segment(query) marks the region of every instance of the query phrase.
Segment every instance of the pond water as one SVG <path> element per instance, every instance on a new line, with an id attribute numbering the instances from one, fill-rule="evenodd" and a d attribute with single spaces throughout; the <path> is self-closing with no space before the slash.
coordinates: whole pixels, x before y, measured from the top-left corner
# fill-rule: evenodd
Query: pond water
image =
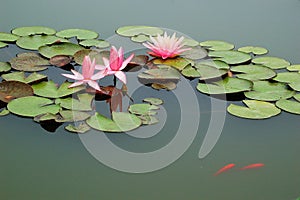
<path id="1" fill-rule="evenodd" d="M 187 83 L 182 80 L 174 92 L 158 91 L 142 86 L 136 88 L 134 76 L 129 76 L 129 91 L 135 100 L 139 101 L 150 96 L 162 98 L 165 102 L 158 116 L 161 120 L 159 124 L 136 130 L 127 134 L 105 134 L 93 132 L 80 136 L 66 132 L 62 125 L 54 133 L 45 130 L 31 119 L 23 118 L 12 115 L 0 118 L 0 154 L 1 158 L 0 177 L 0 199 L 126 199 L 130 200 L 139 199 L 147 200 L 158 199 L 204 199 L 211 200 L 220 199 L 293 200 L 300 196 L 300 151 L 299 116 L 283 112 L 278 116 L 265 120 L 248 120 L 235 117 L 226 113 L 226 106 L 229 102 L 213 99 L 194 90 L 196 82 Z M 232 0 L 225 1 L 217 0 L 205 1 L 189 0 L 185 1 L 171 0 L 161 1 L 155 0 L 147 2 L 139 1 L 93 1 L 63 2 L 55 0 L 41 3 L 32 0 L 21 2 L 13 0 L 1 3 L 3 8 L 0 14 L 1 22 L 1 31 L 8 32 L 13 28 L 20 26 L 41 25 L 48 26 L 59 30 L 67 28 L 85 28 L 97 31 L 104 40 L 114 35 L 114 29 L 124 25 L 152 25 L 171 29 L 181 32 L 198 41 L 212 39 L 223 40 L 233 43 L 238 47 L 248 45 L 263 46 L 269 50 L 269 55 L 285 58 L 294 64 L 300 63 L 300 1 L 296 0 L 285 1 L 281 0 L 250 1 Z M 199 148 L 204 145 L 206 135 L 217 138 L 213 149 L 199 159 Z M 16 49 L 0 49 L 0 61 L 6 61 L 15 56 Z M 236 168 L 214 177 L 215 171 L 230 163 L 236 163 Z M 242 171 L 237 169 L 253 163 L 265 163 L 263 168 Z M 110 148 L 111 142 L 126 153 L 114 148 Z M 178 144 L 172 140 L 178 136 L 182 140 Z M 193 96 L 187 96 L 183 88 L 187 89 Z M 166 146 L 170 150 L 160 151 Z"/>

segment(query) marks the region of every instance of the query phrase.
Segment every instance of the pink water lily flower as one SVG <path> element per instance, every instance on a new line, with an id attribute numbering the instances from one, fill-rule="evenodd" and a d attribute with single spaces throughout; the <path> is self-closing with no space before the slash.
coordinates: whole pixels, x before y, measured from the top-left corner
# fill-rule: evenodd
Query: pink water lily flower
<path id="1" fill-rule="evenodd" d="M 179 38 L 176 37 L 176 33 L 174 33 L 171 37 L 167 35 L 166 31 L 163 36 L 162 36 L 158 34 L 156 38 L 153 38 L 151 35 L 150 38 L 151 42 L 143 43 L 144 46 L 153 51 L 147 53 L 151 55 L 151 56 L 158 57 L 163 58 L 161 59 L 173 58 L 188 50 L 192 49 L 190 48 L 181 48 L 184 46 L 183 42 L 184 38 L 183 36 Z"/>
<path id="2" fill-rule="evenodd" d="M 105 67 L 104 74 L 107 75 L 114 75 L 121 81 L 125 84 L 126 84 L 126 76 L 124 72 L 122 71 L 132 59 L 134 56 L 134 54 L 131 54 L 125 61 L 124 58 L 124 52 L 122 46 L 118 51 L 115 46 L 112 46 L 110 52 L 110 56 L 109 61 L 107 58 L 103 57 L 104 66 L 96 66 L 96 69 L 102 70 L 103 68 L 104 67 Z"/>
<path id="3" fill-rule="evenodd" d="M 85 56 L 82 65 L 82 74 L 74 70 L 72 70 L 70 71 L 74 74 L 73 75 L 69 74 L 62 74 L 63 76 L 76 80 L 76 82 L 75 82 L 68 87 L 70 88 L 75 87 L 83 84 L 87 84 L 93 88 L 99 91 L 101 91 L 101 90 L 97 82 L 97 81 L 105 76 L 105 74 L 101 71 L 95 74 L 94 75 L 96 65 L 95 60 L 94 58 L 92 62 L 89 56 Z"/>

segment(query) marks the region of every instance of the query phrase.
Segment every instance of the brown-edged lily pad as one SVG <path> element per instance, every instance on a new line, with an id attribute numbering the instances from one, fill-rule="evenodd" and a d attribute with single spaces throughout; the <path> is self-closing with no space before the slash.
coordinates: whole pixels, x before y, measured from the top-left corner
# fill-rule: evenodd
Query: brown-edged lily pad
<path id="1" fill-rule="evenodd" d="M 17 81 L 6 81 L 1 83 L 0 84 L 0 100 L 7 103 L 14 99 L 27 96 L 32 96 L 33 94 L 33 90 L 31 86 L 25 83 L 24 83 Z"/>
<path id="2" fill-rule="evenodd" d="M 72 59 L 72 57 L 65 55 L 57 55 L 53 57 L 52 57 L 49 62 L 50 62 L 50 64 L 58 67 L 62 67 L 66 65 L 71 63 Z"/>
<path id="3" fill-rule="evenodd" d="M 29 71 L 27 72 L 39 71 L 47 69 L 47 65 L 49 65 L 49 61 L 41 57 L 37 54 L 33 53 L 20 53 L 22 54 L 18 54 L 17 57 L 13 58 L 9 61 L 11 65 L 12 68 L 21 71 Z"/>

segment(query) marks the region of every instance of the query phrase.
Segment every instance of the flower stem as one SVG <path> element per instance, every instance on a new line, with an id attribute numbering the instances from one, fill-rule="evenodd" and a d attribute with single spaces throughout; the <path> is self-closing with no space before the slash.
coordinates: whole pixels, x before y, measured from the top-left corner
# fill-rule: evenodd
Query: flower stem
<path id="1" fill-rule="evenodd" d="M 116 83 L 117 79 L 115 75 L 114 76 L 113 83 L 115 88 L 116 87 Z"/>

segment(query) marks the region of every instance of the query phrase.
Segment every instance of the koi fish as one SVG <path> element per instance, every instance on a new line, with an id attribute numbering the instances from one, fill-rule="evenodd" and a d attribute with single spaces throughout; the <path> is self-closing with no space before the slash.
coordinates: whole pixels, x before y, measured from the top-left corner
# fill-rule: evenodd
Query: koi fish
<path id="1" fill-rule="evenodd" d="M 256 164 L 251 164 L 244 167 L 239 170 L 245 170 L 249 169 L 258 168 L 265 166 L 263 163 L 254 163 Z"/>
<path id="2" fill-rule="evenodd" d="M 215 176 L 216 176 L 236 166 L 234 165 L 236 164 L 230 163 L 232 164 L 229 164 L 223 167 L 217 171 L 214 175 Z"/>

